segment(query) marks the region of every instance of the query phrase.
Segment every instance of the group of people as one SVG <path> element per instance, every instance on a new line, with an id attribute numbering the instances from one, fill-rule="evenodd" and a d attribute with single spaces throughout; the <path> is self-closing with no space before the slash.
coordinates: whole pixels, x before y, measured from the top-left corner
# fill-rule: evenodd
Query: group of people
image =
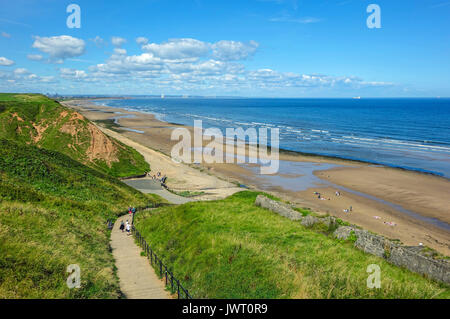
<path id="1" fill-rule="evenodd" d="M 147 172 L 147 177 L 151 177 L 152 179 L 160 181 L 163 185 L 164 184 L 167 178 L 166 175 L 162 176 L 161 172 L 157 172 L 157 174 L 155 175 L 151 175 L 150 172 Z"/>
<path id="2" fill-rule="evenodd" d="M 314 195 L 317 195 L 317 198 L 321 200 L 330 200 L 330 198 L 326 199 L 328 198 L 323 197 L 321 193 L 317 192 L 314 192 Z"/>
<path id="3" fill-rule="evenodd" d="M 128 237 L 131 233 L 131 225 L 128 221 L 127 219 L 125 224 L 123 220 L 121 222 L 120 229 L 122 232 L 126 231 Z"/>
<path id="4" fill-rule="evenodd" d="M 126 235 L 131 235 L 131 225 L 127 219 L 125 223 L 124 222 L 122 219 L 119 229 L 123 232 L 125 232 L 128 234 Z M 136 209 L 135 207 L 129 206 L 128 211 L 128 213 L 130 217 L 131 219 L 136 211 Z"/>
<path id="5" fill-rule="evenodd" d="M 331 200 L 331 198 L 327 198 L 323 197 L 321 193 L 315 191 L 314 194 L 315 195 L 316 195 L 318 199 L 323 200 Z M 347 209 L 343 209 L 343 212 L 346 213 L 352 212 L 352 206 L 351 206 Z M 336 191 L 335 194 L 336 197 L 342 196 L 341 195 L 340 191 Z"/>

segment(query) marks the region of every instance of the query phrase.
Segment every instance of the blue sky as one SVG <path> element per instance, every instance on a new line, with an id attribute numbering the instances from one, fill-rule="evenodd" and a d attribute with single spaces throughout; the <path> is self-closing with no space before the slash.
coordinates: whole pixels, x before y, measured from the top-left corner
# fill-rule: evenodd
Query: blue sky
<path id="1" fill-rule="evenodd" d="M 250 0 L 246 1 L 186 0 L 120 1 L 0 0 L 0 92 L 45 92 L 64 94 L 142 94 L 221 95 L 275 97 L 405 97 L 450 96 L 450 0 L 333 0 Z M 369 29 L 366 24 L 367 16 L 366 8 L 373 2 L 381 7 L 381 29 Z M 73 2 L 81 7 L 81 28 L 68 28 L 66 8 Z"/>

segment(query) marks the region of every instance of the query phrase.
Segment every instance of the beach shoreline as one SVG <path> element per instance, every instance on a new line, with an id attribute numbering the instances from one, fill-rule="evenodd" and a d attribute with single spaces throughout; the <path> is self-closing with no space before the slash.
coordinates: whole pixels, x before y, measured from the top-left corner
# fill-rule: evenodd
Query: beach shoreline
<path id="1" fill-rule="evenodd" d="M 284 149 L 280 154 L 280 161 L 293 165 L 303 165 L 310 180 L 317 182 L 311 174 L 320 180 L 320 185 L 312 184 L 305 189 L 297 187 L 296 183 L 302 183 L 300 174 L 282 172 L 274 177 L 268 177 L 271 181 L 263 180 L 248 167 L 236 164 L 206 164 L 192 165 L 178 164 L 195 170 L 204 175 L 217 178 L 227 184 L 223 187 L 233 189 L 230 185 L 243 184 L 253 189 L 267 191 L 284 199 L 322 214 L 329 214 L 390 238 L 401 240 L 404 244 L 415 246 L 422 243 L 448 256 L 450 255 L 450 231 L 402 212 L 399 207 L 430 219 L 435 219 L 450 225 L 449 202 L 446 195 L 450 187 L 450 181 L 446 178 L 428 173 L 378 165 L 361 161 L 301 153 Z M 192 131 L 192 127 L 160 121 L 151 114 L 95 104 L 88 100 L 63 101 L 66 106 L 74 108 L 91 120 L 96 121 L 102 127 L 101 121 L 114 119 L 116 126 L 114 131 L 108 130 L 158 152 L 163 156 L 169 157 L 171 148 L 177 141 L 170 141 L 170 134 L 173 129 L 184 127 Z M 196 179 L 181 181 L 174 168 L 169 176 L 169 187 L 178 190 L 200 190 L 209 183 L 196 183 Z M 330 169 L 316 170 L 322 165 L 334 165 Z M 314 192 L 320 192 L 324 200 L 319 200 Z M 226 194 L 239 191 L 238 187 Z M 351 206 L 352 212 L 343 212 Z M 336 191 L 340 192 L 341 196 L 336 196 Z M 292 181 L 293 187 L 287 187 Z"/>

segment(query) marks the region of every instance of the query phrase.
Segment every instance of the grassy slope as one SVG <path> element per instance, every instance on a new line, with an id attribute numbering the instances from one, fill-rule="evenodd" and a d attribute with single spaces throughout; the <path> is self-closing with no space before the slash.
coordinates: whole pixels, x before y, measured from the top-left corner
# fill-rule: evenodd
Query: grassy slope
<path id="1" fill-rule="evenodd" d="M 416 274 L 389 264 L 382 259 L 365 253 L 354 248 L 351 242 L 339 241 L 319 232 L 304 228 L 298 222 L 294 222 L 254 205 L 257 193 L 246 191 L 234 195 L 224 200 L 209 202 L 195 202 L 176 207 L 161 208 L 156 211 L 139 214 L 137 220 L 137 227 L 157 253 L 192 294 L 195 298 L 432 298 L 450 298 L 448 286 L 430 281 Z M 381 289 L 368 289 L 366 285 L 368 274 L 366 270 L 369 264 L 378 264 L 381 268 Z"/>
<path id="2" fill-rule="evenodd" d="M 149 165 L 137 151 L 99 132 L 106 141 L 110 142 L 117 151 L 116 157 L 119 161 L 108 162 L 100 157 L 94 158 L 89 158 L 88 151 L 93 142 L 92 125 L 86 118 L 77 118 L 75 112 L 44 96 L 35 94 L 0 94 L 0 138 L 5 138 L 28 144 L 34 144 L 40 147 L 60 152 L 91 167 L 95 168 L 116 177 L 123 177 L 141 174 L 149 170 Z M 74 126 L 76 130 L 73 135 L 65 131 L 64 127 Z M 41 134 L 38 129 L 42 129 Z"/>
<path id="3" fill-rule="evenodd" d="M 143 207 L 158 199 L 140 193 L 106 174 L 85 166 L 63 154 L 0 138 L 0 298 L 115 298 L 119 296 L 118 282 L 114 272 L 114 265 L 109 244 L 109 233 L 105 223 L 108 218 L 113 218 L 130 206 Z M 66 285 L 67 276 L 66 267 L 71 264 L 78 264 L 81 268 L 82 288 L 69 290 Z"/>

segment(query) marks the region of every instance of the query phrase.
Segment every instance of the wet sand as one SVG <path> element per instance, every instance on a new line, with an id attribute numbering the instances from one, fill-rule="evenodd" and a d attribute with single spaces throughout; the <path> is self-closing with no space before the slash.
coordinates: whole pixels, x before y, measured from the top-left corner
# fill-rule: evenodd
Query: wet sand
<path id="1" fill-rule="evenodd" d="M 281 164 L 279 173 L 274 175 L 258 175 L 258 166 L 246 164 L 177 164 L 169 159 L 162 168 L 170 178 L 169 187 L 180 190 L 192 190 L 207 189 L 214 179 L 219 180 L 232 190 L 230 185 L 243 184 L 253 189 L 263 190 L 319 213 L 332 215 L 392 239 L 400 239 L 404 244 L 415 246 L 421 243 L 446 255 L 450 256 L 450 231 L 447 227 L 450 222 L 450 181 L 444 178 L 416 172 L 378 166 L 359 162 L 316 156 L 307 156 L 283 151 L 280 155 Z M 113 132 L 158 152 L 162 158 L 170 154 L 172 147 L 178 142 L 169 140 L 173 129 L 185 126 L 158 121 L 152 114 L 134 112 L 91 104 L 88 100 L 64 102 L 77 110 L 91 120 L 116 119 L 117 124 L 130 130 L 121 130 L 120 134 Z M 185 178 L 179 178 L 186 174 L 180 167 L 192 169 L 198 173 Z M 320 200 L 313 192 L 319 192 L 327 200 Z M 206 182 L 197 182 L 202 179 L 203 174 L 211 179 Z M 156 159 L 153 168 L 157 167 L 161 159 Z M 343 212 L 351 206 L 352 212 Z M 341 196 L 336 196 L 335 191 L 340 191 Z M 240 190 L 236 188 L 226 194 Z"/>

